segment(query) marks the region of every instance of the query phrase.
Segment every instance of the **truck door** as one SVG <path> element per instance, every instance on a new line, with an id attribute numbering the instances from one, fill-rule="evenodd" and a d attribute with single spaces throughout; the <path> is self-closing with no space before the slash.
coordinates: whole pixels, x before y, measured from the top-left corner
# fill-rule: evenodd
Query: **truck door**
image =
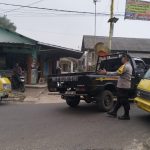
<path id="1" fill-rule="evenodd" d="M 138 77 L 141 78 L 144 76 L 146 70 L 146 66 L 143 60 L 139 59 L 134 59 L 135 61 L 135 72 Z"/>
<path id="2" fill-rule="evenodd" d="M 133 58 L 134 70 L 133 77 L 134 75 L 134 79 L 133 83 L 134 81 L 133 85 L 138 85 L 138 84 L 144 75 L 146 70 L 146 65 L 142 59 L 138 58 Z"/>

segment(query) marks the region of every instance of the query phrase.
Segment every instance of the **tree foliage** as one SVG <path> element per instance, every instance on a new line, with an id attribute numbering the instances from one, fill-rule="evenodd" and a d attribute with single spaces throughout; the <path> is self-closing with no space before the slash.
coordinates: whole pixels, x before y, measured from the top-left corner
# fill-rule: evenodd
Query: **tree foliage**
<path id="1" fill-rule="evenodd" d="M 14 24 L 15 23 L 11 22 L 11 20 L 7 18 L 7 17 L 5 14 L 4 16 L 0 16 L 0 27 L 2 27 L 8 29 L 12 31 L 16 31 L 16 27 L 17 28 Z"/>

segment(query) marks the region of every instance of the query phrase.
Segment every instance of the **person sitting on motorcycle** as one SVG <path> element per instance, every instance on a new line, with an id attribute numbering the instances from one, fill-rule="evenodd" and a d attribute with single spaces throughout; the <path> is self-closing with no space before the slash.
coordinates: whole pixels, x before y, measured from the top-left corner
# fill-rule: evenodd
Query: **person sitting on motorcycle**
<path id="1" fill-rule="evenodd" d="M 20 63 L 16 63 L 16 64 L 13 70 L 14 75 L 21 76 L 23 73 L 22 69 L 19 64 Z"/>
<path id="2" fill-rule="evenodd" d="M 20 67 L 19 63 L 16 63 L 16 64 L 13 69 L 12 82 L 13 87 L 14 89 L 18 88 L 18 84 L 20 81 L 20 76 L 24 75 L 23 74 L 22 68 Z"/>

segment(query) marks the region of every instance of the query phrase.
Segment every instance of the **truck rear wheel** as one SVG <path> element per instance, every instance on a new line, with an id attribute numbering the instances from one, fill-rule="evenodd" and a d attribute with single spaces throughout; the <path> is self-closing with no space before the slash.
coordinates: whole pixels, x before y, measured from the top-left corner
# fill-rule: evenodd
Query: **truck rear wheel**
<path id="1" fill-rule="evenodd" d="M 74 108 L 78 106 L 80 102 L 80 97 L 79 96 L 76 96 L 72 97 L 68 97 L 66 98 L 66 102 L 70 107 Z"/>
<path id="2" fill-rule="evenodd" d="M 106 90 L 104 91 L 99 95 L 96 97 L 96 102 L 99 110 L 102 111 L 106 111 L 106 112 L 111 110 L 113 106 L 114 102 L 113 99 L 113 95 L 111 91 Z"/>

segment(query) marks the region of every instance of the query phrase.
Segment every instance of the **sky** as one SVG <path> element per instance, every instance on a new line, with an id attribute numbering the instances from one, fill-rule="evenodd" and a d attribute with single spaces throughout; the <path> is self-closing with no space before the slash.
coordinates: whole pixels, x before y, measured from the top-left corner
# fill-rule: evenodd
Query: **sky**
<path id="1" fill-rule="evenodd" d="M 18 7 L 6 6 L 0 4 L 0 15 L 6 15 L 13 22 L 14 22 L 17 27 L 17 32 L 34 39 L 43 42 L 57 45 L 61 46 L 80 50 L 82 42 L 83 35 L 94 35 L 94 15 L 74 15 L 66 13 L 61 14 L 56 12 L 39 10 L 33 9 L 23 8 L 16 10 L 12 9 L 20 8 Z M 123 15 L 119 17 L 119 21 L 115 24 L 114 35 L 116 37 L 127 37 L 146 38 L 150 38 L 150 30 L 149 32 L 150 22 L 148 21 L 141 21 L 125 20 Z M 72 10 L 81 11 L 85 11 L 94 12 L 94 5 L 93 0 L 42 0 L 42 1 L 31 6 L 45 7 L 47 8 Z M 109 36 L 109 26 L 108 22 L 109 16 L 107 15 L 101 15 L 97 17 L 97 36 Z M 109 13 L 110 9 L 110 0 L 98 0 L 97 5 L 97 12 L 102 13 Z M 126 0 L 115 0 L 115 13 L 124 14 L 125 10 L 125 6 Z M 0 0 L 0 2 L 11 3 L 15 4 L 28 5 L 32 3 L 39 1 L 37 0 Z M 14 11 L 9 12 L 10 9 Z"/>

